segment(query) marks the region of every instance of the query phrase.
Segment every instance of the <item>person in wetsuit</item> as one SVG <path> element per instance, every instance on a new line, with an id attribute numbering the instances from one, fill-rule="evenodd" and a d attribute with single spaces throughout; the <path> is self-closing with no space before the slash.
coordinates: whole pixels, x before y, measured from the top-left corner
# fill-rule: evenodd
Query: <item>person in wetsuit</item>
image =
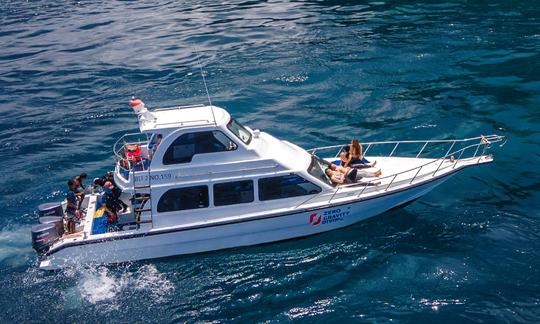
<path id="1" fill-rule="evenodd" d="M 103 187 L 104 191 L 104 202 L 108 209 L 116 213 L 121 210 L 125 212 L 128 206 L 120 198 L 122 191 L 113 185 L 111 181 L 106 181 Z"/>

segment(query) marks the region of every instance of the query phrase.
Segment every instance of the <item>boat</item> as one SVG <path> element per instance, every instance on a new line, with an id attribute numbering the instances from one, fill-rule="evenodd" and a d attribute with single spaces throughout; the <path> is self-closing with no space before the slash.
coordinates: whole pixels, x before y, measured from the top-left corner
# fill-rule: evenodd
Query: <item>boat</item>
<path id="1" fill-rule="evenodd" d="M 121 190 L 120 199 L 128 206 L 125 211 L 119 211 L 114 226 L 107 221 L 101 192 L 87 193 L 81 205 L 82 215 L 74 233 L 65 233 L 63 217 L 67 202 L 40 205 L 40 224 L 32 228 L 33 244 L 38 253 L 39 268 L 49 270 L 77 266 L 111 264 L 198 253 L 261 244 L 309 236 L 345 227 L 414 201 L 432 190 L 460 171 L 494 162 L 491 150 L 495 143 L 504 144 L 505 136 L 489 135 L 463 139 L 384 141 L 363 143 L 364 157 L 375 163 L 382 175 L 339 185 L 334 184 L 324 171 L 333 162 L 337 163 L 345 144 L 304 149 L 288 141 L 279 139 L 263 131 L 243 126 L 224 109 L 211 104 L 167 107 L 149 110 L 140 99 L 131 99 L 131 105 L 137 115 L 139 132 L 122 136 L 113 146 L 115 164 L 110 181 Z"/>

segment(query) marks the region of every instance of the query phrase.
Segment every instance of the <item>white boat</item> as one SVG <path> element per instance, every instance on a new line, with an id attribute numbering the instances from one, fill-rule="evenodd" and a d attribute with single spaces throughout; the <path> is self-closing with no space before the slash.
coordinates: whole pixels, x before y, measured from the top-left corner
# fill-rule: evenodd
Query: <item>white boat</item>
<path id="1" fill-rule="evenodd" d="M 185 106 L 148 110 L 138 101 L 132 105 L 137 113 L 140 133 L 123 135 L 114 146 L 115 159 L 114 182 L 122 191 L 122 198 L 129 206 L 126 212 L 119 214 L 118 226 L 109 228 L 98 210 L 100 194 L 87 194 L 82 205 L 87 210 L 75 234 L 61 234 L 42 239 L 46 246 L 39 252 L 39 268 L 55 269 L 77 265 L 116 263 L 196 253 L 273 242 L 316 234 L 348 226 L 410 202 L 426 194 L 464 168 L 492 163 L 493 159 L 488 153 L 492 143 L 504 141 L 504 136 L 494 135 L 463 139 L 411 141 L 394 141 L 363 143 L 364 153 L 383 172 L 380 177 L 337 186 L 330 182 L 324 171 L 328 163 L 337 159 L 344 144 L 307 150 L 284 140 L 280 140 L 267 133 L 242 126 L 223 109 L 212 105 Z M 125 154 L 128 147 L 139 151 L 136 156 Z M 155 142 L 159 133 L 162 139 L 156 149 Z"/>

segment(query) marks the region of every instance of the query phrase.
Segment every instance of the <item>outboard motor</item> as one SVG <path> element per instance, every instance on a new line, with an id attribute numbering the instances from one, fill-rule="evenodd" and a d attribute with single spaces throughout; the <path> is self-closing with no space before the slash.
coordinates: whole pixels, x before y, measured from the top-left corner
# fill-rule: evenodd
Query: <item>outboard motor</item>
<path id="1" fill-rule="evenodd" d="M 57 216 L 45 216 L 39 218 L 39 223 L 42 224 L 51 224 L 55 225 L 57 232 L 58 236 L 60 237 L 63 235 L 64 231 L 63 217 Z"/>
<path id="2" fill-rule="evenodd" d="M 33 226 L 31 230 L 32 234 L 32 247 L 40 254 L 47 251 L 52 244 L 59 238 L 55 224 L 39 224 Z"/>
<path id="3" fill-rule="evenodd" d="M 40 217 L 45 216 L 63 216 L 63 209 L 61 203 L 62 202 L 54 202 L 52 203 L 48 203 L 40 204 L 38 207 L 38 213 Z"/>

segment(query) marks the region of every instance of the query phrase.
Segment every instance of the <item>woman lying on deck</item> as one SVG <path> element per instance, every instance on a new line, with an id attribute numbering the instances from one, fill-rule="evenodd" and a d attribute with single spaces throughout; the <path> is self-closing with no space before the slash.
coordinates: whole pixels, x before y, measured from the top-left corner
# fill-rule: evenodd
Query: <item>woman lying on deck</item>
<path id="1" fill-rule="evenodd" d="M 346 167 L 364 168 L 375 167 L 376 161 L 370 163 L 362 154 L 362 148 L 357 139 L 353 139 L 351 145 L 345 145 L 342 152 L 340 154 L 341 166 Z"/>
<path id="2" fill-rule="evenodd" d="M 334 185 L 346 184 L 357 183 L 361 183 L 360 180 L 365 177 L 378 177 L 383 173 L 379 170 L 373 172 L 365 171 L 361 171 L 355 168 L 346 167 L 338 166 L 332 163 L 329 167 L 325 169 L 325 173 L 330 179 Z M 380 181 L 375 182 L 371 181 L 363 184 L 372 185 L 376 185 L 380 184 Z"/>

